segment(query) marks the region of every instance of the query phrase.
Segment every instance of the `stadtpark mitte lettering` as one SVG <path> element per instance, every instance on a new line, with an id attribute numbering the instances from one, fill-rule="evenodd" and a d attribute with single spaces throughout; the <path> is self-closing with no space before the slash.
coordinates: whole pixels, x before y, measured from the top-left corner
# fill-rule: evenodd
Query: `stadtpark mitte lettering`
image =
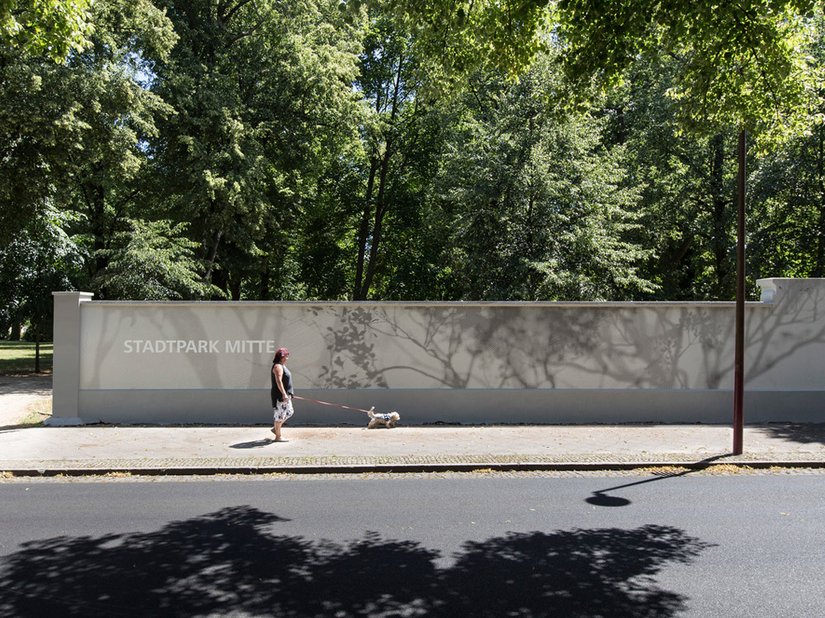
<path id="1" fill-rule="evenodd" d="M 223 353 L 234 354 L 242 354 L 261 353 L 274 354 L 277 348 L 276 342 L 272 340 L 222 340 L 200 339 L 131 339 L 123 341 L 123 354 L 219 354 Z"/>

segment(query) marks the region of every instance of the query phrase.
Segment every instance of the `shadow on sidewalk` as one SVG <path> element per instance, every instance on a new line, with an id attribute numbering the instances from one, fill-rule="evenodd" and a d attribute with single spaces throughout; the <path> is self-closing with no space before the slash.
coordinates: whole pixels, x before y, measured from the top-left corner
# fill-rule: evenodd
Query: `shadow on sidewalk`
<path id="1" fill-rule="evenodd" d="M 805 444 L 810 444 L 817 443 L 825 445 L 825 423 L 772 423 L 757 427 L 770 437 Z"/>
<path id="2" fill-rule="evenodd" d="M 16 424 L 0 426 L 0 433 L 16 430 L 43 427 L 43 421 L 34 421 L 32 422 L 20 423 Z"/>
<path id="3" fill-rule="evenodd" d="M 9 394 L 33 394 L 45 396 L 51 395 L 52 389 L 52 378 L 51 374 L 32 374 L 28 375 L 0 375 L 0 395 Z"/>
<path id="4" fill-rule="evenodd" d="M 266 438 L 257 440 L 238 443 L 233 444 L 229 446 L 229 448 L 238 449 L 252 449 L 265 447 L 270 445 L 274 443 L 274 440 Z"/>
<path id="5" fill-rule="evenodd" d="M 184 521 L 172 522 L 156 532 L 53 538 L 28 542 L 0 562 L 0 615 L 26 616 L 57 615 L 70 616 L 221 615 L 236 612 L 246 615 L 306 616 L 363 615 L 454 616 L 547 616 L 620 615 L 669 617 L 685 610 L 687 597 L 656 586 L 653 578 L 670 563 L 689 564 L 710 545 L 673 527 L 649 525 L 630 530 L 611 528 L 510 534 L 480 542 L 466 542 L 451 567 L 439 568 L 434 564 L 440 554 L 411 541 L 388 540 L 373 532 L 345 545 L 276 534 L 279 516 L 241 505 Z"/>

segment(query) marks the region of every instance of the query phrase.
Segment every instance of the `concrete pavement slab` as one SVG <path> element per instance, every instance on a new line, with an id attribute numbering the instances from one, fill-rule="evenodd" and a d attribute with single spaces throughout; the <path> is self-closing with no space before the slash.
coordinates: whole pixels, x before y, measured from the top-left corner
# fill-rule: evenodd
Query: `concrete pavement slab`
<path id="1" fill-rule="evenodd" d="M 745 451 L 742 456 L 731 457 L 732 429 L 728 426 L 706 425 L 554 425 L 520 426 L 499 425 L 495 426 L 401 426 L 391 430 L 348 427 L 295 427 L 283 429 L 288 442 L 274 443 L 267 427 L 155 427 L 115 426 L 43 427 L 0 430 L 0 472 L 49 474 L 114 471 L 182 473 L 187 472 L 289 471 L 394 470 L 501 468 L 603 468 L 642 465 L 706 465 L 711 462 L 757 465 L 825 465 L 825 425 L 770 425 L 745 427 Z"/>
<path id="2" fill-rule="evenodd" d="M 640 424 L 598 425 L 487 425 L 472 426 L 430 425 L 368 430 L 364 427 L 304 427 L 288 424 L 283 432 L 287 442 L 275 443 L 267 426 L 133 426 L 23 427 L 18 424 L 30 404 L 51 396 L 51 376 L 0 377 L 0 472 L 15 474 L 76 474 L 124 471 L 139 473 L 210 473 L 256 471 L 429 470 L 493 468 L 526 469 L 603 469 L 614 467 L 681 465 L 702 466 L 713 462 L 768 466 L 773 465 L 825 466 L 825 424 L 777 424 L 745 426 L 744 454 L 731 457 L 732 429 L 729 425 L 660 425 Z"/>

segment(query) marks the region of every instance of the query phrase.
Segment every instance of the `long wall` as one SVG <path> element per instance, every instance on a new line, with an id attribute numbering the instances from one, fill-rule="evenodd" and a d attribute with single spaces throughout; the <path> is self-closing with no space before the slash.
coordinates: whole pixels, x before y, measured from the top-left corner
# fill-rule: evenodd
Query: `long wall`
<path id="1" fill-rule="evenodd" d="M 101 302 L 82 292 L 55 292 L 54 424 L 79 422 L 252 424 L 270 422 L 269 373 L 274 350 L 282 345 L 291 349 L 290 366 L 298 396 L 401 414 L 404 423 L 525 423 L 730 422 L 732 414 L 734 303 L 559 303 Z M 825 279 L 761 279 L 762 300 L 746 303 L 746 422 L 825 420 Z M 299 400 L 291 424 L 364 424 L 363 414 Z"/>

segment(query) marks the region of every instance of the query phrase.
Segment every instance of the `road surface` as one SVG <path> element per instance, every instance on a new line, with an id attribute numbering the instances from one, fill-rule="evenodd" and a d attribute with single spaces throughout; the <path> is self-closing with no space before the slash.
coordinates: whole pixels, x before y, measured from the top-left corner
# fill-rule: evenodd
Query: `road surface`
<path id="1" fill-rule="evenodd" d="M 825 577 L 823 473 L 713 476 L 694 473 L 666 477 L 490 474 L 283 478 L 231 480 L 60 482 L 14 480 L 0 484 L 0 616 L 66 615 L 483 616 L 825 616 Z"/>

